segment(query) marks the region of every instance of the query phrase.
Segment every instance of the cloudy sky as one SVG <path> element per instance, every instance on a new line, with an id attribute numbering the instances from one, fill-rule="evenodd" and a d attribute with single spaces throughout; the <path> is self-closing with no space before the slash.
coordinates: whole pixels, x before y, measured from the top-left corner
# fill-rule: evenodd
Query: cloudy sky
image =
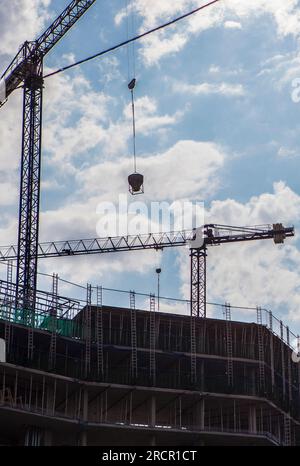
<path id="1" fill-rule="evenodd" d="M 172 27 L 148 37 L 134 47 L 126 48 L 45 81 L 42 183 L 41 241 L 95 237 L 98 219 L 97 206 L 102 201 L 117 202 L 119 194 L 127 194 L 127 176 L 133 171 L 129 80 L 135 76 L 138 81 L 136 92 L 138 169 L 145 175 L 145 194 L 139 201 L 205 201 L 206 222 L 234 225 L 253 225 L 280 222 L 299 228 L 300 204 L 299 170 L 300 166 L 299 123 L 300 95 L 297 91 L 300 81 L 300 7 L 298 0 L 226 0 Z M 227 245 L 209 250 L 208 301 L 241 306 L 263 306 L 289 322 L 294 330 L 300 332 L 300 243 L 296 236 L 281 248 L 270 242 Z M 45 60 L 46 71 L 51 71 L 99 51 L 205 3 L 204 0 L 99 0 Z M 162 265 L 161 287 L 163 296 L 189 298 L 189 258 L 187 249 L 159 253 L 149 252 L 40 261 L 39 270 L 48 273 L 56 271 L 67 280 L 149 293 L 156 290 L 155 267 Z M 21 91 L 17 91 L 0 111 L 0 244 L 16 244 L 20 155 L 21 115 Z M 2 0 L 0 14 L 0 63 L 3 71 L 24 41 L 34 39 L 68 4 L 67 0 Z"/>

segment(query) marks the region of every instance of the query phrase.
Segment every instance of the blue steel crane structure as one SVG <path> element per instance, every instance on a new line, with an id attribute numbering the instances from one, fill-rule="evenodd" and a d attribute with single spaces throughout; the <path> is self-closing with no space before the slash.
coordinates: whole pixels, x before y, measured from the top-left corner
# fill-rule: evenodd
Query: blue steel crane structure
<path id="1" fill-rule="evenodd" d="M 97 0 L 73 0 L 42 35 L 35 41 L 25 42 L 14 59 L 1 76 L 2 87 L 4 96 L 0 105 L 2 106 L 11 93 L 19 87 L 23 87 L 23 120 L 20 193 L 17 265 L 17 302 L 26 307 L 34 307 L 37 277 L 37 269 L 40 197 L 41 161 L 42 127 L 43 77 L 43 66 L 44 58 L 48 53 Z"/>

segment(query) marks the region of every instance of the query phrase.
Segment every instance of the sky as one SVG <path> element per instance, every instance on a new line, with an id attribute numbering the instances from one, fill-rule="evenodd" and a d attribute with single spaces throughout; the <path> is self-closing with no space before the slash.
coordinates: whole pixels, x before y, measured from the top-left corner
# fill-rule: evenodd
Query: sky
<path id="1" fill-rule="evenodd" d="M 45 79 L 40 240 L 47 241 L 96 237 L 97 207 L 102 201 L 117 203 L 120 195 L 127 195 L 128 202 L 185 201 L 205 203 L 205 222 L 229 225 L 259 225 L 279 222 L 296 227 L 296 236 L 280 247 L 269 241 L 221 246 L 208 250 L 207 301 L 249 307 L 262 306 L 287 322 L 296 333 L 300 331 L 300 245 L 298 235 L 300 223 L 300 195 L 299 174 L 300 162 L 299 127 L 300 93 L 300 6 L 298 0 L 225 0 L 169 28 L 147 37 L 132 47 L 124 48 L 67 72 Z M 161 266 L 161 295 L 189 299 L 189 250 L 183 247 L 158 253 L 149 251 L 63 259 L 39 260 L 39 272 L 57 272 L 63 278 L 72 282 L 147 293 L 156 291 L 156 267 Z M 46 73 L 102 50 L 204 4 L 203 0 L 98 0 L 45 59 Z M 16 244 L 20 161 L 22 93 L 19 89 L 0 110 L 0 245 Z M 0 64 L 3 71 L 26 40 L 34 40 L 68 4 L 68 0 L 1 0 L 0 19 Z M 145 176 L 145 194 L 133 199 L 128 192 L 127 177 L 133 170 L 130 95 L 126 84 L 134 77 L 138 80 L 135 93 L 136 109 L 138 170 Z M 165 303 L 165 311 L 177 311 L 176 304 Z M 254 319 L 254 313 L 246 315 L 241 318 Z M 40 286 L 46 285 L 40 277 Z M 71 287 L 62 290 L 71 293 Z"/>

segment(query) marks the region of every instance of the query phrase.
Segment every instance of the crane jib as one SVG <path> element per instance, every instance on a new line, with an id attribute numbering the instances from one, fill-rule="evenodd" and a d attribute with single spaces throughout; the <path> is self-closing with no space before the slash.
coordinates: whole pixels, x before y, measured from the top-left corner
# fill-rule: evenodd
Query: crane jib
<path id="1" fill-rule="evenodd" d="M 239 235 L 237 232 L 239 227 L 222 227 L 226 234 L 218 227 L 218 234 L 213 234 L 211 226 L 206 226 L 198 230 L 203 230 L 204 234 L 202 244 L 198 245 L 194 231 L 169 232 L 155 234 L 117 237 L 85 239 L 51 242 L 39 243 L 37 257 L 42 258 L 73 256 L 88 254 L 98 254 L 146 249 L 161 249 L 173 247 L 187 246 L 191 249 L 200 249 L 209 246 L 217 246 L 228 243 L 273 239 L 276 244 L 282 244 L 285 238 L 295 236 L 294 227 L 283 227 L 282 224 L 274 224 L 273 228 L 266 230 L 259 230 L 252 229 L 252 231 L 241 228 Z M 18 247 L 15 245 L 0 248 L 0 261 L 16 260 Z M 228 234 L 231 228 L 234 234 Z"/>

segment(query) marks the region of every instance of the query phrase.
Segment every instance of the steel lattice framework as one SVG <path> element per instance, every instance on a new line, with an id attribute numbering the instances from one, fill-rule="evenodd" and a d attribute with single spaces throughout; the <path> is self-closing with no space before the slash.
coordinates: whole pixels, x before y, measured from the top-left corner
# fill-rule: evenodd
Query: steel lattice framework
<path id="1" fill-rule="evenodd" d="M 140 235 L 100 238 L 74 240 L 54 242 L 40 243 L 37 249 L 39 258 L 47 258 L 108 253 L 151 249 L 158 250 L 171 247 L 188 246 L 191 251 L 191 315 L 197 317 L 206 317 L 206 263 L 208 246 L 218 246 L 222 244 L 269 239 L 273 239 L 276 244 L 282 244 L 286 238 L 294 236 L 294 227 L 285 227 L 280 223 L 275 224 L 252 227 L 239 227 L 214 224 L 205 225 L 201 228 L 185 231 Z M 0 261 L 16 260 L 18 248 L 14 246 L 0 247 Z M 201 236 L 200 246 L 197 242 Z"/>
<path id="2" fill-rule="evenodd" d="M 6 99 L 14 90 L 21 85 L 24 89 L 22 150 L 18 237 L 17 288 L 17 301 L 19 305 L 23 305 L 27 308 L 34 307 L 37 276 L 37 271 L 40 193 L 41 161 L 42 109 L 43 85 L 43 60 L 46 55 L 92 5 L 97 0 L 73 0 L 51 25 L 35 42 L 25 42 L 16 56 L 1 77 L 5 85 L 5 95 Z M 0 106 L 6 102 L 0 102 Z"/>
<path id="3" fill-rule="evenodd" d="M 192 249 L 190 254 L 191 260 L 191 283 L 190 281 L 191 288 L 190 292 L 191 302 L 191 315 L 197 317 L 206 317 L 206 260 L 207 254 L 206 247 L 202 249 Z"/>
<path id="4" fill-rule="evenodd" d="M 33 75 L 26 78 L 24 82 L 24 93 L 23 112 L 24 118 L 23 125 L 21 171 L 18 244 L 18 255 L 17 284 L 24 284 L 24 289 L 19 287 L 17 291 L 17 302 L 24 300 L 24 306 L 28 307 L 35 301 L 37 258 L 36 254 L 38 242 L 40 190 L 41 143 L 43 79 L 42 76 L 43 68 L 42 61 L 38 59 L 32 65 Z"/>

